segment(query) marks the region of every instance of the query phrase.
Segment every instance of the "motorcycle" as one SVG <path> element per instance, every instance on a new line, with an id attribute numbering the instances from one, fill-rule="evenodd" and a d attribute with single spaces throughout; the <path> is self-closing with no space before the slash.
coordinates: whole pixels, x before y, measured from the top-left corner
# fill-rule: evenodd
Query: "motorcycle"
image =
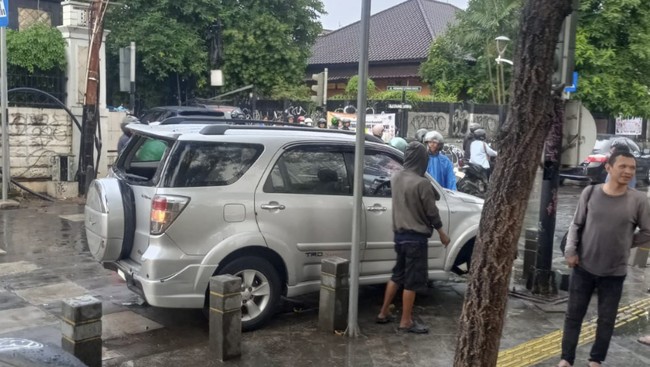
<path id="1" fill-rule="evenodd" d="M 482 166 L 469 162 L 465 162 L 464 166 L 461 169 L 464 175 L 457 184 L 457 190 L 480 198 L 485 198 L 488 187 L 488 178 L 486 170 Z"/>

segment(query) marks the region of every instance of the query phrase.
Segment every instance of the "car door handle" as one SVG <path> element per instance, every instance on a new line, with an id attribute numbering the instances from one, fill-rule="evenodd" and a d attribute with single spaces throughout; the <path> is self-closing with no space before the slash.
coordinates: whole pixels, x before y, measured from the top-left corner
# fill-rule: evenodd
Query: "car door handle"
<path id="1" fill-rule="evenodd" d="M 261 205 L 261 208 L 267 210 L 284 210 L 286 207 L 283 205 L 276 202 L 269 202 L 271 203 Z"/>
<path id="2" fill-rule="evenodd" d="M 366 209 L 371 212 L 383 212 L 387 211 L 387 209 L 386 207 L 376 206 L 368 206 Z"/>

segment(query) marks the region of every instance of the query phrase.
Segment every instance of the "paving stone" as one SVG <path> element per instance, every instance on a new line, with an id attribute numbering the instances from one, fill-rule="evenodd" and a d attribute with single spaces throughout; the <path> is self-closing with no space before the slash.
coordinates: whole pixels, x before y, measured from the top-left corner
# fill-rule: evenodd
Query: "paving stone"
<path id="1" fill-rule="evenodd" d="M 74 283 L 70 282 L 64 282 L 55 284 L 21 290 L 15 292 L 30 303 L 35 305 L 42 304 L 58 303 L 64 299 L 71 298 L 84 295 L 88 293 L 86 289 L 81 287 Z"/>
<path id="2" fill-rule="evenodd" d="M 28 306 L 26 307 L 11 309 L 0 312 L 0 325 L 2 325 L 0 332 L 2 334 L 11 333 L 15 331 L 31 327 L 41 326 L 45 326 L 54 324 L 58 325 L 58 319 L 54 316 L 39 309 L 39 308 L 32 306 Z"/>
<path id="3" fill-rule="evenodd" d="M 4 291 L 0 293 L 0 311 L 4 310 L 17 308 L 24 307 L 28 305 L 28 303 L 20 297 L 15 294 L 11 292 Z"/>
<path id="4" fill-rule="evenodd" d="M 142 333 L 162 328 L 163 326 L 156 322 L 139 315 L 131 311 L 124 311 L 103 316 L 102 322 L 103 322 L 102 338 L 105 340 L 122 337 L 129 335 Z"/>
<path id="5" fill-rule="evenodd" d="M 31 262 L 25 261 L 17 261 L 19 262 L 2 263 L 2 266 L 0 266 L 0 277 L 16 274 L 23 273 L 28 273 L 33 271 L 39 269 L 39 266 Z"/>

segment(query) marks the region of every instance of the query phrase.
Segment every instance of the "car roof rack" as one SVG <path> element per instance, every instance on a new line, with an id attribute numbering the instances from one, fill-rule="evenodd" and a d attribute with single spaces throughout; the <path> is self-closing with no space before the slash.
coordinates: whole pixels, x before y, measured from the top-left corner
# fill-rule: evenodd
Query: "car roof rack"
<path id="1" fill-rule="evenodd" d="M 301 131 L 322 133 L 337 134 L 355 135 L 355 131 L 349 131 L 330 129 L 321 129 L 293 123 L 273 122 L 252 120 L 229 120 L 226 124 L 214 125 L 210 125 L 205 127 L 200 130 L 200 134 L 205 135 L 224 135 L 229 130 L 257 130 L 264 129 L 288 131 Z M 370 142 L 385 143 L 383 140 L 370 134 L 365 134 L 365 140 Z M 274 125 L 283 125 L 281 126 L 272 126 Z M 229 124 L 232 122 L 236 124 Z"/>

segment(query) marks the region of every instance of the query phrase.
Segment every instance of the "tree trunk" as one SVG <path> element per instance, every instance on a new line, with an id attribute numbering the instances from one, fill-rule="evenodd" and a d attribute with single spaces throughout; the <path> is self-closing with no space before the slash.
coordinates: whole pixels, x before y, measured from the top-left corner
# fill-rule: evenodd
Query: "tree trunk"
<path id="1" fill-rule="evenodd" d="M 551 79 L 555 46 L 563 20 L 571 11 L 571 0 L 527 0 L 522 13 L 521 30 L 517 46 L 512 84 L 512 98 L 505 124 L 501 127 L 498 138 L 500 150 L 481 219 L 479 234 L 475 245 L 467 291 L 459 326 L 459 333 L 454 363 L 455 367 L 485 367 L 496 366 L 499 346 L 508 294 L 508 288 L 512 266 L 517 252 L 517 245 L 529 196 L 540 159 L 544 141 L 554 118 L 553 99 L 551 92 Z"/>
<path id="2" fill-rule="evenodd" d="M 95 178 L 96 172 L 94 160 L 95 136 L 97 129 L 99 117 L 98 111 L 99 107 L 100 61 L 99 55 L 103 38 L 103 25 L 104 17 L 108 1 L 94 0 L 89 9 L 90 17 L 89 23 L 90 39 L 86 83 L 86 87 L 83 110 L 82 125 L 82 131 L 80 149 L 80 155 L 78 185 L 80 195 L 84 195 L 87 191 L 89 183 Z"/>

